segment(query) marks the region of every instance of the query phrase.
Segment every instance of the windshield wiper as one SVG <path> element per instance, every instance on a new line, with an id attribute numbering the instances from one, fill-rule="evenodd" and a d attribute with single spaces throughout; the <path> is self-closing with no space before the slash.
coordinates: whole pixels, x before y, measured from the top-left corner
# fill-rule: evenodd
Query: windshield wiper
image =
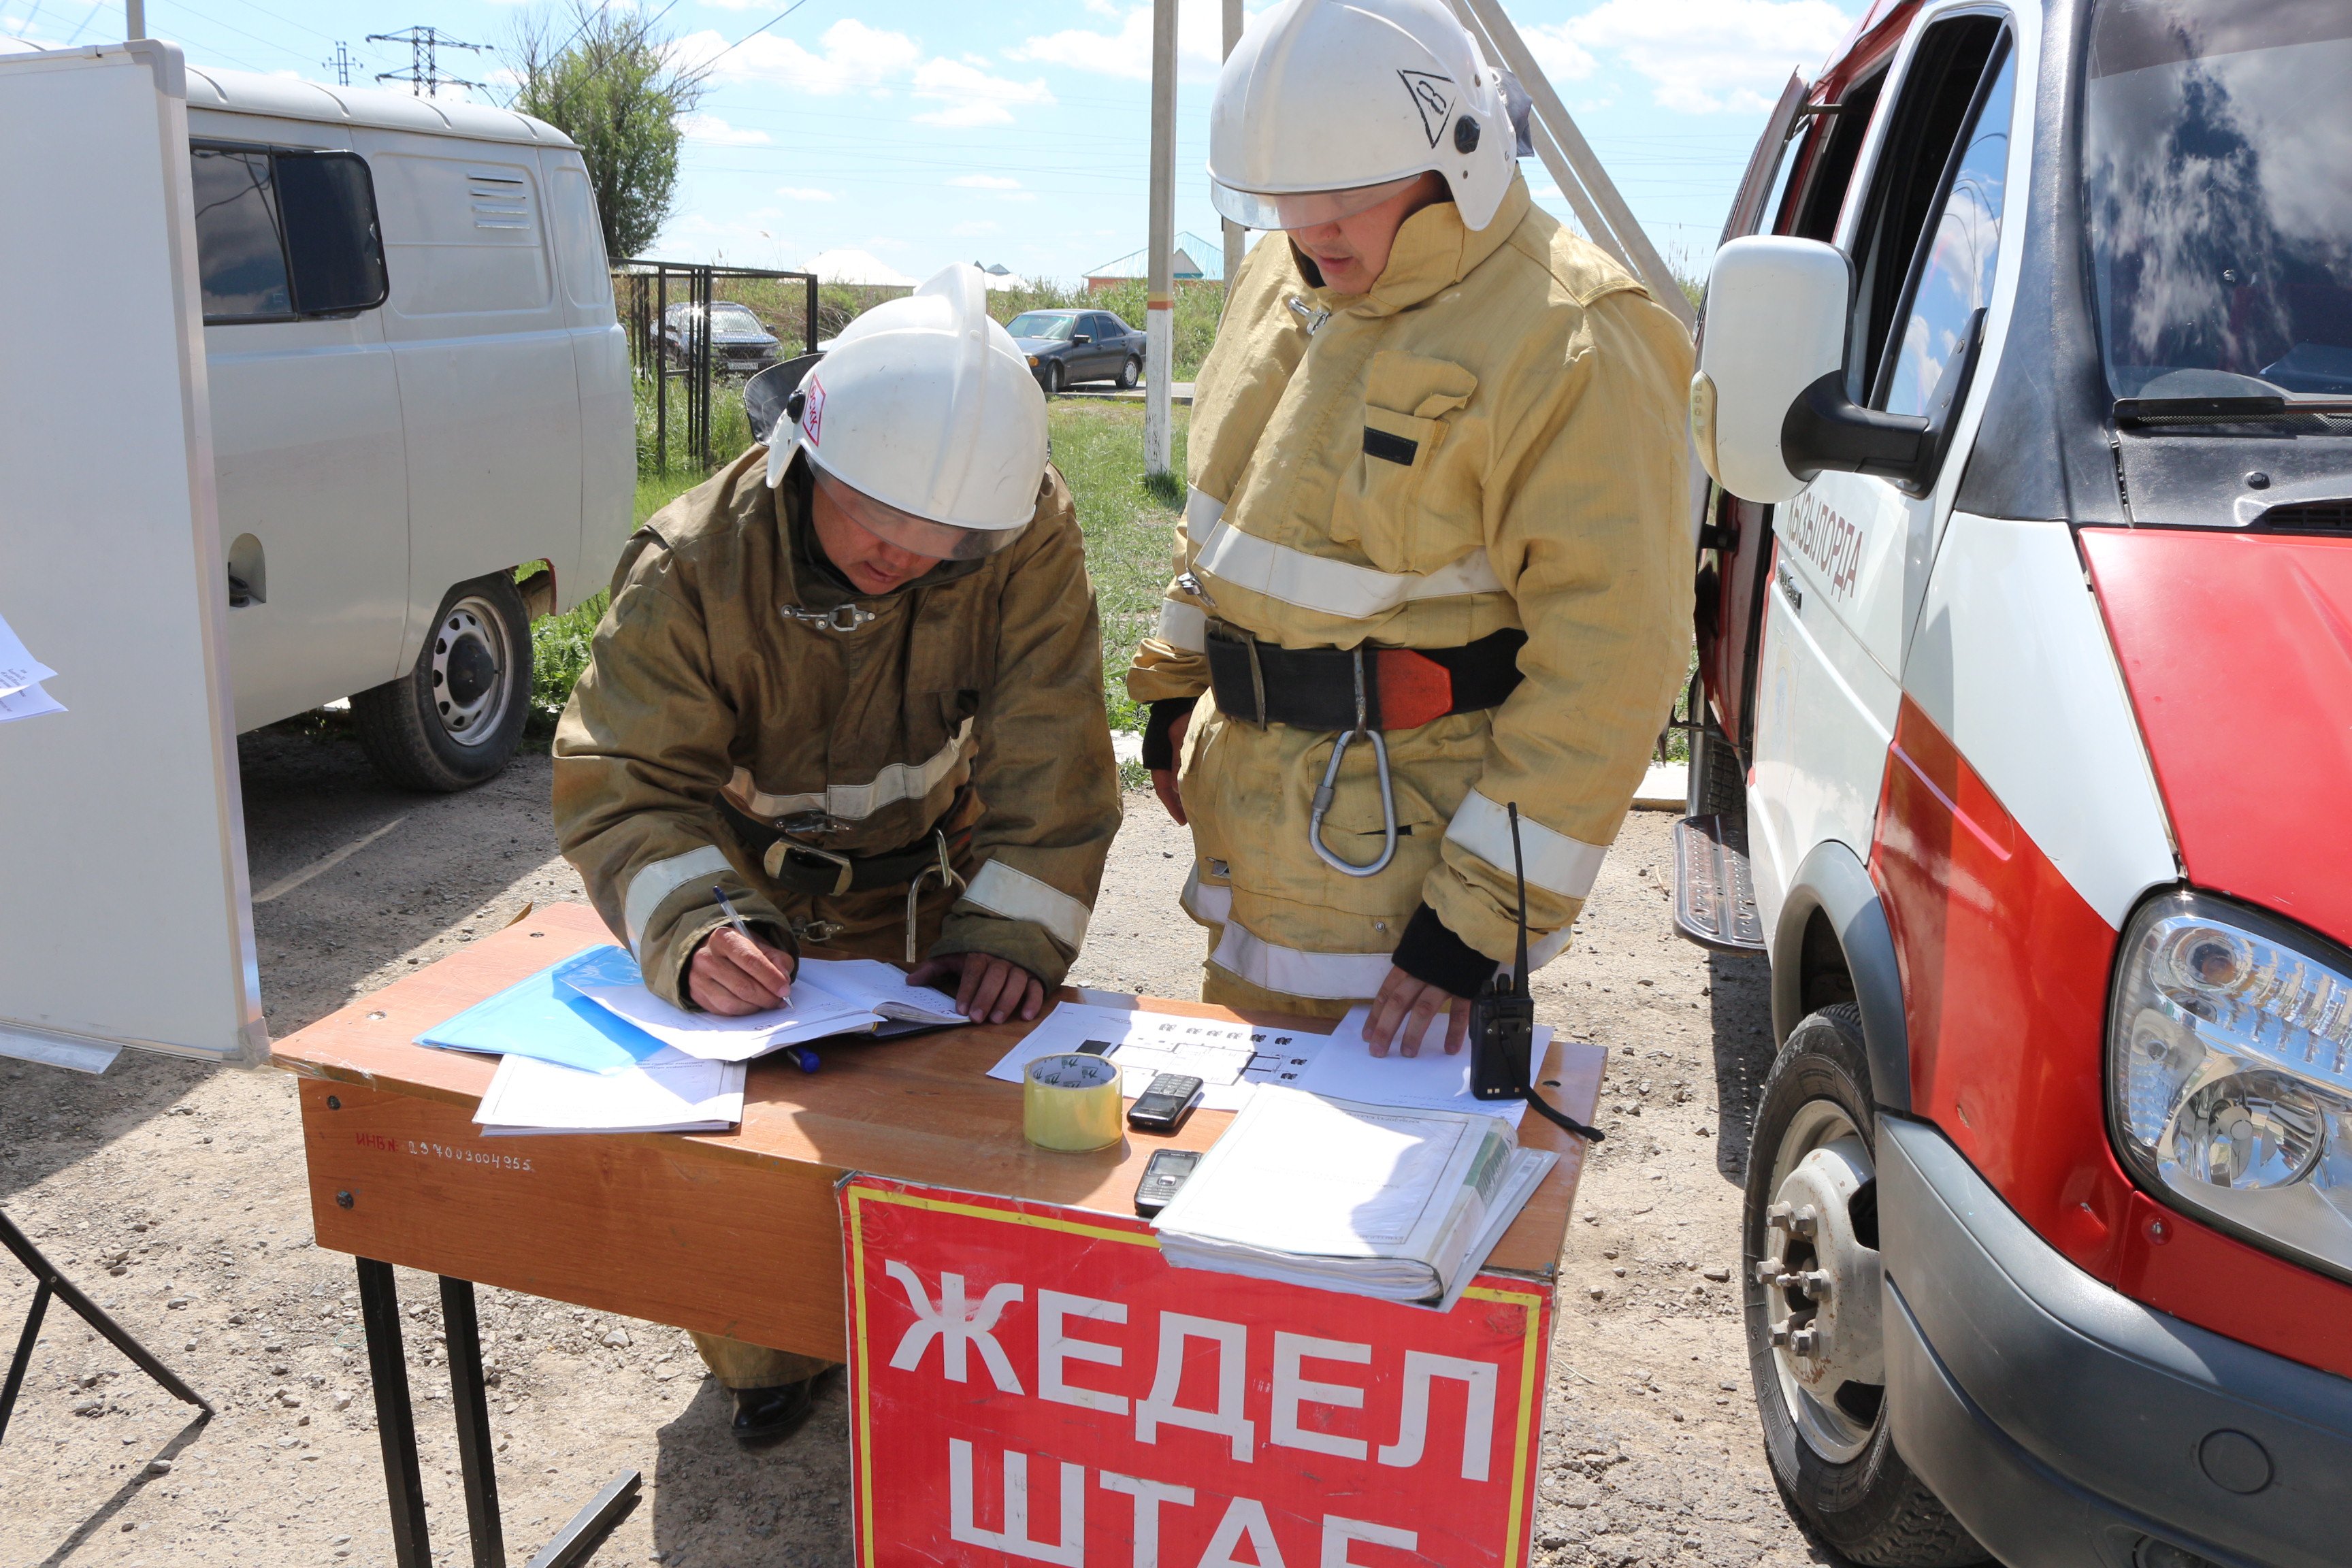
<path id="1" fill-rule="evenodd" d="M 2112 411 L 2117 425 L 2260 422 L 2294 415 L 2352 415 L 2352 396 L 2291 397 L 2283 395 L 2197 396 L 2117 399 Z"/>

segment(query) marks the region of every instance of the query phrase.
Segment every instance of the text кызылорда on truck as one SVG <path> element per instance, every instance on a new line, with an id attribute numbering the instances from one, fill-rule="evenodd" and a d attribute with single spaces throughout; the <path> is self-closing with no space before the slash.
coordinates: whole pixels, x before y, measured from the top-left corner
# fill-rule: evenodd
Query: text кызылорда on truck
<path id="1" fill-rule="evenodd" d="M 457 102 L 191 68 L 187 94 L 218 502 L 232 598 L 226 641 L 239 729 L 249 730 L 350 694 L 372 759 L 400 784 L 446 790 L 480 782 L 504 764 L 520 734 L 531 685 L 529 616 L 565 607 L 602 586 L 626 532 L 635 471 L 629 367 L 583 157 L 559 131 L 524 115 Z"/>
<path id="2" fill-rule="evenodd" d="M 2352 1499 L 2352 9 L 2255 0 L 1881 4 L 1809 90 L 1794 84 L 1753 163 L 1712 271 L 1692 431 L 1714 486 L 1699 521 L 1700 729 L 1678 848 L 1678 923 L 1701 941 L 1768 952 L 1781 1052 L 1759 1109 L 1747 1192 L 1748 1330 L 1768 1448 L 1781 1488 L 1831 1541 L 1862 1562 L 2173 1567 L 2341 1563 Z"/>

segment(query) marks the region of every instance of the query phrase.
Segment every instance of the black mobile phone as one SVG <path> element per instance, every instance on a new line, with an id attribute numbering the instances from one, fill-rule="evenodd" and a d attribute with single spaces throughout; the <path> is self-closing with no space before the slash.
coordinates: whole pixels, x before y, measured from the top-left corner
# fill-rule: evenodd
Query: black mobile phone
<path id="1" fill-rule="evenodd" d="M 1202 1093 L 1204 1080 L 1198 1077 L 1163 1072 L 1156 1076 L 1128 1112 L 1128 1125 L 1138 1131 L 1166 1134 L 1177 1131 Z"/>
<path id="2" fill-rule="evenodd" d="M 1154 1218 L 1171 1200 L 1202 1156 L 1200 1152 L 1162 1148 L 1152 1154 L 1135 1193 L 1135 1206 L 1139 1216 Z"/>

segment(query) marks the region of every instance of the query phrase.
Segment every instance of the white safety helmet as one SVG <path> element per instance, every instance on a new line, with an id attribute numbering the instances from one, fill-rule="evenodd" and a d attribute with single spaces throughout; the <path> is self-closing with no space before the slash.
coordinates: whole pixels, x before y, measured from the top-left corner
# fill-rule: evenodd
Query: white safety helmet
<path id="1" fill-rule="evenodd" d="M 1429 170 L 1445 176 L 1464 225 L 1475 231 L 1492 222 L 1514 174 L 1519 145 L 1510 104 L 1517 84 L 1484 59 L 1477 43 L 1441 0 L 1286 0 L 1244 35 L 1223 67 L 1211 117 L 1212 202 L 1223 216 L 1252 229 L 1292 229 L 1334 221 L 1379 203 Z"/>
<path id="2" fill-rule="evenodd" d="M 984 276 L 974 267 L 957 263 L 934 275 L 910 296 L 879 304 L 851 321 L 802 382 L 769 437 L 767 483 L 780 485 L 795 455 L 805 454 L 825 495 L 861 525 L 906 550 L 934 558 L 971 559 L 1010 544 L 1034 514 L 1047 458 L 1047 418 L 1042 393 L 1009 334 L 988 315 Z"/>

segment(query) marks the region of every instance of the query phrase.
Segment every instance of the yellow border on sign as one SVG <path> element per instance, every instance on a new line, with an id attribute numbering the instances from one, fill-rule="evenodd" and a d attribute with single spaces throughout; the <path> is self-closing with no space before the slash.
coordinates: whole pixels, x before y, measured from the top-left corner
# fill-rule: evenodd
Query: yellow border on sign
<path id="1" fill-rule="evenodd" d="M 856 1357 L 859 1515 L 866 1568 L 873 1568 L 875 1545 L 872 1517 L 871 1434 L 862 1205 L 866 1200 L 1156 1248 L 1156 1237 L 1047 1215 L 857 1185 L 854 1180 L 848 1190 L 848 1241 L 854 1308 L 854 1352 Z M 1530 1426 L 1540 1411 L 1542 1296 L 1532 1292 L 1473 1286 L 1465 1289 L 1464 1297 L 1524 1308 L 1527 1315 L 1507 1531 L 1501 1568 L 1516 1568 L 1530 1454 Z"/>

